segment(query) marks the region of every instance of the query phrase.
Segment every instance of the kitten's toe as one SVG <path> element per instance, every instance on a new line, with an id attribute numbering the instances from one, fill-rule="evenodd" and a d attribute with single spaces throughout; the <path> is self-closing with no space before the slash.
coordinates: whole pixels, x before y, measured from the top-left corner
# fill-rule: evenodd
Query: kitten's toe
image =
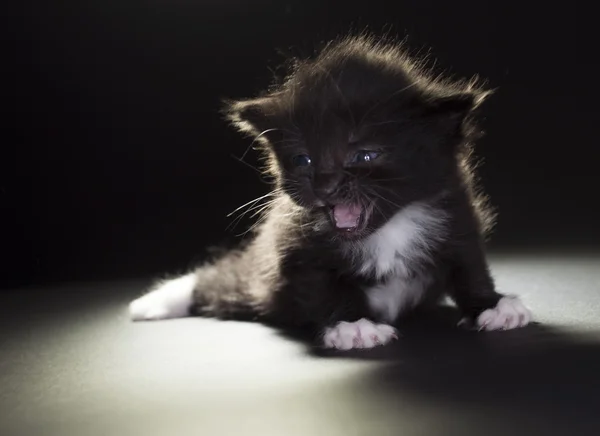
<path id="1" fill-rule="evenodd" d="M 500 299 L 497 305 L 492 309 L 487 309 L 480 314 L 476 321 L 476 328 L 480 330 L 492 331 L 493 330 L 507 330 L 526 326 L 532 321 L 532 315 L 529 310 L 518 297 L 507 297 Z"/>
<path id="2" fill-rule="evenodd" d="M 397 334 L 394 328 L 388 325 L 382 324 L 376 324 L 364 318 L 354 322 L 340 322 L 334 326 L 325 329 L 323 336 L 323 345 L 327 348 L 336 348 L 342 350 L 369 348 L 389 343 L 392 339 L 397 339 Z"/>
<path id="3" fill-rule="evenodd" d="M 362 348 L 362 338 L 354 326 L 355 323 L 347 322 L 339 322 L 336 326 L 326 329 L 323 338 L 324 345 L 328 348 L 336 348 L 342 350 L 348 350 L 352 348 Z"/>

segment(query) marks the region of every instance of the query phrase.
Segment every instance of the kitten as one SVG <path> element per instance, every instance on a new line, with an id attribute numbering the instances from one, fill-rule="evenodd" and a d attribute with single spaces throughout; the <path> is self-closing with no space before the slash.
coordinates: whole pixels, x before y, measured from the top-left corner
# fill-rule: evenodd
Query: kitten
<path id="1" fill-rule="evenodd" d="M 444 296 L 450 296 L 467 319 L 481 330 L 511 329 L 529 324 L 532 315 L 518 297 L 497 293 L 486 260 L 483 243 L 494 219 L 482 196 L 477 191 L 469 162 L 472 143 L 479 135 L 474 118 L 476 110 L 490 93 L 471 81 L 453 81 L 431 77 L 397 45 L 362 36 L 341 38 L 327 45 L 315 58 L 297 61 L 286 81 L 254 99 L 227 102 L 225 115 L 239 131 L 254 138 L 263 154 L 274 183 L 271 201 L 250 242 L 223 254 L 189 274 L 158 284 L 152 291 L 129 304 L 133 320 L 153 320 L 194 315 L 243 320 L 255 320 L 284 328 L 299 329 L 312 333 L 322 346 L 341 349 L 366 348 L 385 344 L 397 337 L 394 325 L 400 316 L 426 303 L 434 303 Z"/>

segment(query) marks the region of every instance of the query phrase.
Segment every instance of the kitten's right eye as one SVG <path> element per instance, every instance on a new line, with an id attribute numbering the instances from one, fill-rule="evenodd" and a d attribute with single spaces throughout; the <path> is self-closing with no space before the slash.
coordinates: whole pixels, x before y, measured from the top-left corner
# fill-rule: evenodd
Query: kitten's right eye
<path id="1" fill-rule="evenodd" d="M 311 164 L 311 160 L 309 156 L 305 154 L 301 154 L 293 157 L 292 160 L 293 165 L 299 167 L 305 167 L 310 165 Z"/>

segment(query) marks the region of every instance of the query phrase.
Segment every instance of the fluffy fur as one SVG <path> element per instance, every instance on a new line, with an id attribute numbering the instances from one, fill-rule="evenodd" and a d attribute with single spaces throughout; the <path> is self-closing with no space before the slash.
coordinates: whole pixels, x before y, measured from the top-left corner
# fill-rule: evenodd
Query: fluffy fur
<path id="1" fill-rule="evenodd" d="M 369 37 L 350 37 L 331 42 L 312 59 L 296 60 L 288 78 L 254 99 L 227 102 L 225 116 L 239 131 L 250 136 L 261 152 L 274 185 L 269 201 L 249 243 L 200 266 L 194 274 L 162 283 L 129 306 L 133 319 L 173 318 L 187 314 L 233 319 L 256 320 L 285 328 L 310 330 L 325 347 L 362 348 L 390 342 L 396 331 L 383 323 L 392 324 L 411 309 L 449 295 L 468 319 L 484 330 L 525 326 L 532 316 L 518 299 L 501 296 L 496 290 L 484 255 L 484 241 L 493 221 L 484 196 L 479 195 L 470 160 L 473 141 L 480 135 L 474 120 L 478 107 L 491 94 L 472 81 L 452 81 L 432 76 L 410 58 L 399 44 L 381 42 Z"/>

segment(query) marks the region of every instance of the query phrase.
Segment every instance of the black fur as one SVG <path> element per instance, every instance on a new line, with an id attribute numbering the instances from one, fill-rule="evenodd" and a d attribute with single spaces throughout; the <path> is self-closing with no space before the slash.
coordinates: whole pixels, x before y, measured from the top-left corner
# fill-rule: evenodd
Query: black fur
<path id="1" fill-rule="evenodd" d="M 420 65 L 409 59 L 400 44 L 378 42 L 372 37 L 349 37 L 332 42 L 313 59 L 297 61 L 287 79 L 257 98 L 228 102 L 225 111 L 227 118 L 242 132 L 252 137 L 265 158 L 266 171 L 274 180 L 273 193 L 250 242 L 244 247 L 228 252 L 197 270 L 198 282 L 192 314 L 238 319 L 254 319 L 289 328 L 302 328 L 316 333 L 338 321 L 353 321 L 363 317 L 375 319 L 366 301 L 365 289 L 387 279 L 368 270 L 359 273 L 359 264 L 348 252 L 350 246 L 358 246 L 397 212 L 418 201 L 425 201 L 445 217 L 443 238 L 427 228 L 421 248 L 427 255 L 407 258 L 408 274 L 424 273 L 433 280 L 428 289 L 425 301 L 435 301 L 443 294 L 450 295 L 467 317 L 475 317 L 484 310 L 495 306 L 501 296 L 495 290 L 484 255 L 484 241 L 494 218 L 477 189 L 470 162 L 472 144 L 479 134 L 475 122 L 476 109 L 490 93 L 472 81 L 453 81 L 431 77 Z M 350 233 L 335 229 L 331 206 L 341 203 L 358 204 L 371 215 Z M 348 163 L 362 149 L 377 157 L 368 162 Z M 310 165 L 294 166 L 307 159 L 298 155 L 311 157 Z"/>

